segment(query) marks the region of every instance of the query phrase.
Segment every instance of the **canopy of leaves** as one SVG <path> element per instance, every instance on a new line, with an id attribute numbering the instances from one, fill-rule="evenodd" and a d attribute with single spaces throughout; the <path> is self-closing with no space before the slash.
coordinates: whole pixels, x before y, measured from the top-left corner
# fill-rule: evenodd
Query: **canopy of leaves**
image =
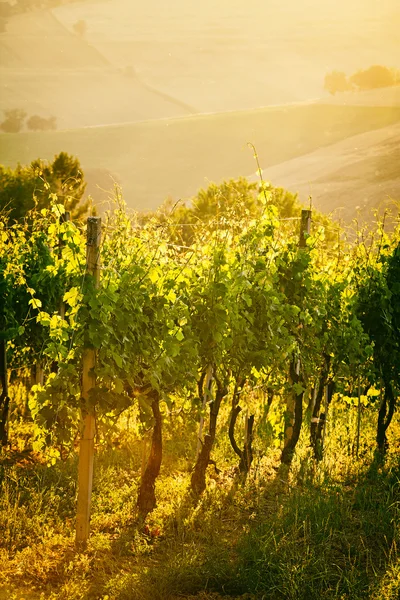
<path id="1" fill-rule="evenodd" d="M 51 194 L 55 194 L 60 202 L 74 217 L 78 217 L 86 212 L 88 204 L 82 204 L 81 200 L 86 186 L 78 159 L 63 152 L 54 158 L 53 162 L 49 163 L 39 160 L 34 161 L 28 166 L 19 165 L 14 169 L 4 167 L 0 165 L 0 210 L 7 213 L 11 221 L 18 221 L 24 219 L 27 213 L 35 207 L 39 210 L 48 207 Z"/>
<path id="2" fill-rule="evenodd" d="M 4 111 L 5 119 L 0 125 L 0 129 L 6 133 L 18 133 L 23 127 L 27 114 L 24 110 L 20 109 L 9 109 Z"/>
<path id="3" fill-rule="evenodd" d="M 284 392 L 289 389 L 288 366 L 295 356 L 301 370 L 302 385 L 313 386 L 329 360 L 331 378 L 350 380 L 361 366 L 371 379 L 379 380 L 382 368 L 389 369 L 392 381 L 396 377 L 399 324 L 397 303 L 399 259 L 396 241 L 371 241 L 371 248 L 364 244 L 346 245 L 338 234 L 327 244 L 323 225 L 314 222 L 305 248 L 299 248 L 299 212 L 287 221 L 281 214 L 296 214 L 296 198 L 279 189 L 264 187 L 260 192 L 255 185 L 240 180 L 235 187 L 227 183 L 219 197 L 216 185 L 185 210 L 197 216 L 189 246 L 173 240 L 170 216 L 148 218 L 144 223 L 128 217 L 122 204 L 104 218 L 100 251 L 101 286 L 97 289 L 85 271 L 86 233 L 82 224 L 62 221 L 63 206 L 50 199 L 51 210 L 41 209 L 21 223 L 2 223 L 0 233 L 0 290 L 4 299 L 1 328 L 8 341 L 9 365 L 16 367 L 40 356 L 48 375 L 46 386 L 32 403 L 33 416 L 48 427 L 57 425 L 63 437 L 75 436 L 81 404 L 82 355 L 87 347 L 96 348 L 96 388 L 90 397 L 100 418 L 110 418 L 137 400 L 148 409 L 142 389 L 155 389 L 166 401 L 171 396 L 195 400 L 200 376 L 212 364 L 215 376 L 228 383 L 239 379 L 273 386 Z M 56 174 L 65 167 L 62 159 L 52 167 Z M 231 209 L 241 216 L 231 220 L 226 216 Z M 61 317 L 59 307 L 62 299 L 67 308 Z M 54 361 L 58 363 L 57 373 L 50 373 Z"/>
<path id="4" fill-rule="evenodd" d="M 350 77 L 350 82 L 361 90 L 367 90 L 393 86 L 398 84 L 400 82 L 399 73 L 392 69 L 381 65 L 374 65 L 365 70 L 361 70 Z"/>
<path id="5" fill-rule="evenodd" d="M 332 71 L 325 76 L 324 85 L 324 89 L 333 95 L 339 92 L 343 92 L 348 91 L 351 87 L 344 72 L 336 71 Z"/>

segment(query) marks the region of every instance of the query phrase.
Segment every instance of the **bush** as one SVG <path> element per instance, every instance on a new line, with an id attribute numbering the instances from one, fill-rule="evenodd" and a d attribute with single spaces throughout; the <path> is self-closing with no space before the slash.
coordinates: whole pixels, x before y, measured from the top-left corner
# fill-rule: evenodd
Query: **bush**
<path id="1" fill-rule="evenodd" d="M 33 161 L 29 166 L 18 165 L 15 170 L 0 165 L 0 210 L 8 211 L 11 222 L 23 219 L 28 211 L 36 205 L 39 210 L 49 205 L 49 197 L 50 193 L 57 194 L 60 203 L 64 204 L 67 210 L 71 211 L 73 217 L 77 218 L 87 210 L 87 203 L 80 204 L 86 186 L 78 159 L 62 151 L 54 159 L 51 164 L 40 160 Z"/>

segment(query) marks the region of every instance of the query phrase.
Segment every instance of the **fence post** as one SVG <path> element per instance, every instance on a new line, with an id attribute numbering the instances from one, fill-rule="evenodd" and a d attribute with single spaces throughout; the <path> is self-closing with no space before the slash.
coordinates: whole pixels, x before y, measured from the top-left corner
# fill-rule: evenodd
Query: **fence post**
<path id="1" fill-rule="evenodd" d="M 76 527 L 76 546 L 81 549 L 85 549 L 89 535 L 90 510 L 93 476 L 95 421 L 95 414 L 85 410 L 83 414 L 84 420 L 83 433 L 80 442 L 78 476 L 78 493 Z M 101 217 L 88 217 L 87 222 L 87 273 L 93 277 L 97 289 L 100 279 L 99 256 L 101 229 Z M 95 387 L 95 376 L 93 370 L 95 366 L 96 354 L 94 348 L 85 348 L 83 356 L 82 383 L 82 398 L 84 402 L 88 400 L 90 391 Z"/>
<path id="2" fill-rule="evenodd" d="M 307 244 L 306 243 L 306 235 L 308 236 L 310 234 L 311 220 L 311 216 L 312 212 L 311 210 L 303 209 L 301 215 L 300 235 L 299 238 L 299 248 L 306 248 Z"/>

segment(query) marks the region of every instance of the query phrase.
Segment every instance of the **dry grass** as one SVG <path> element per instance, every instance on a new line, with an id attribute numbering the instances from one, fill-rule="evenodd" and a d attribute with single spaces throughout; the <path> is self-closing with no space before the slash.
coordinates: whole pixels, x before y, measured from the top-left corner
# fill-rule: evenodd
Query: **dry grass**
<path id="1" fill-rule="evenodd" d="M 148 519 L 149 535 L 135 520 L 135 502 L 140 470 L 140 446 L 134 427 L 97 453 L 93 495 L 91 536 L 87 552 L 74 551 L 74 528 L 76 459 L 50 467 L 39 463 L 1 466 L 2 493 L 0 500 L 0 517 L 3 535 L 0 546 L 2 600 L 175 600 L 179 598 L 205 600 L 233 599 L 264 600 L 397 600 L 400 589 L 400 565 L 396 551 L 399 542 L 400 476 L 398 457 L 399 419 L 391 426 L 390 439 L 392 452 L 383 468 L 373 463 L 374 408 L 365 409 L 362 420 L 362 432 L 359 461 L 354 456 L 356 411 L 338 406 L 331 415 L 324 461 L 317 468 L 310 459 L 306 436 L 302 438 L 292 473 L 287 479 L 276 469 L 279 451 L 268 446 L 266 438 L 257 437 L 254 468 L 245 486 L 236 480 L 232 469 L 235 459 L 222 426 L 214 454 L 222 473 L 209 472 L 208 491 L 196 507 L 187 493 L 189 472 L 182 470 L 182 453 L 193 458 L 195 447 L 194 428 L 183 429 L 181 424 L 165 422 L 165 458 L 157 488 L 158 506 Z M 221 426 L 227 415 L 227 410 L 222 413 Z"/>

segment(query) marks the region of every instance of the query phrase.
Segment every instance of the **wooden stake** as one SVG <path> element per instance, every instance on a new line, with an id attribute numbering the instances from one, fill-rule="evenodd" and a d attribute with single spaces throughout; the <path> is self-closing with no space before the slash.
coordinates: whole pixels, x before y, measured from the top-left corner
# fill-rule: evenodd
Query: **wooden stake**
<path id="1" fill-rule="evenodd" d="M 39 361 L 38 361 L 35 366 L 35 384 L 43 386 L 44 382 L 44 373 L 43 364 Z"/>
<path id="2" fill-rule="evenodd" d="M 311 222 L 311 217 L 312 211 L 303 209 L 301 215 L 301 221 L 299 241 L 299 248 L 306 248 L 307 244 L 306 243 L 307 236 L 310 234 Z"/>
<path id="3" fill-rule="evenodd" d="M 84 422 L 83 434 L 80 443 L 78 477 L 78 493 L 76 527 L 76 546 L 80 549 L 85 549 L 89 535 L 90 510 L 93 476 L 95 423 L 95 412 L 83 412 Z M 101 230 L 101 217 L 88 217 L 87 222 L 87 273 L 94 278 L 95 288 L 99 288 L 99 254 Z M 88 401 L 90 390 L 95 387 L 95 378 L 94 371 L 96 360 L 96 354 L 93 348 L 85 348 L 83 358 L 82 383 L 82 399 L 84 403 Z"/>

